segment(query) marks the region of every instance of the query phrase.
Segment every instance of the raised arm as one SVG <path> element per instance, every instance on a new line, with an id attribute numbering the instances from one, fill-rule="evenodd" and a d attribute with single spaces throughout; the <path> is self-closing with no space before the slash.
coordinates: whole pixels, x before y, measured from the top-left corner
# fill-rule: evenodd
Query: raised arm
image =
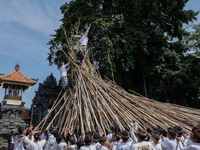
<path id="1" fill-rule="evenodd" d="M 68 63 L 64 65 L 66 67 L 70 64 Z"/>
<path id="2" fill-rule="evenodd" d="M 138 128 L 136 121 L 134 118 L 133 121 L 131 122 L 131 125 L 130 125 L 130 134 L 133 141 L 136 143 L 138 142 L 137 137 L 135 136 L 135 129 L 137 130 Z M 134 126 L 134 128 L 132 126 Z M 134 128 L 136 128 L 134 129 Z"/>
<path id="3" fill-rule="evenodd" d="M 91 23 L 90 23 L 88 28 L 85 33 L 84 36 L 87 37 L 89 30 L 91 26 Z"/>
<path id="4" fill-rule="evenodd" d="M 67 72 L 69 70 L 70 66 L 68 66 L 66 70 Z"/>

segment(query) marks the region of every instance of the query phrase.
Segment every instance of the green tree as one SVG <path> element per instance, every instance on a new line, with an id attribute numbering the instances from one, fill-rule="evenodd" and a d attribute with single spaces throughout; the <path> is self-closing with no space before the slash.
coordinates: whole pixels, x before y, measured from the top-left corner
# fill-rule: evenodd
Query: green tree
<path id="1" fill-rule="evenodd" d="M 196 55 L 198 58 L 200 55 L 200 23 L 198 24 L 193 24 L 187 27 L 187 28 L 190 32 L 189 31 L 189 36 L 186 36 L 182 41 L 185 45 L 186 47 L 187 45 L 188 49 L 192 50 L 194 55 Z"/>
<path id="2" fill-rule="evenodd" d="M 80 30 L 85 31 L 89 23 L 92 23 L 92 27 L 89 34 L 89 44 L 92 48 L 95 62 L 97 62 L 100 70 L 102 74 L 110 78 L 112 78 L 108 54 L 112 63 L 113 70 L 117 84 L 121 86 L 127 90 L 131 89 L 136 91 L 151 98 L 163 101 L 168 100 L 174 102 L 175 97 L 171 96 L 177 91 L 172 91 L 168 82 L 178 75 L 173 72 L 177 72 L 182 64 L 183 53 L 188 50 L 180 41 L 183 37 L 188 35 L 188 33 L 183 27 L 183 23 L 187 24 L 195 19 L 198 13 L 191 10 L 183 10 L 188 0 L 131 0 L 113 0 L 109 1 L 95 0 L 74 0 L 61 6 L 61 11 L 64 16 L 62 19 L 63 25 L 67 31 L 69 37 L 71 33 L 70 28 L 71 24 L 77 22 L 80 17 Z M 65 58 L 61 51 L 57 49 L 54 43 L 50 40 L 49 45 L 51 45 L 48 59 L 50 65 L 54 64 L 56 65 L 65 60 Z M 56 30 L 56 35 L 54 35 L 54 40 L 62 45 L 64 49 L 67 53 L 68 49 L 63 45 L 66 43 L 63 31 L 61 28 Z M 178 38 L 178 41 L 174 42 L 174 38 Z M 177 84 L 179 87 L 181 84 Z M 178 87 L 173 89 L 178 89 Z"/>

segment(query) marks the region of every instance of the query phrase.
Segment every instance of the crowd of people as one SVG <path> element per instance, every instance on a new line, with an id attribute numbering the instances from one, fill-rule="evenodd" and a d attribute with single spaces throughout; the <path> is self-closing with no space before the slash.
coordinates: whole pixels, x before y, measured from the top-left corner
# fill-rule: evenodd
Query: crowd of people
<path id="1" fill-rule="evenodd" d="M 116 125 L 111 126 L 110 129 L 105 131 L 105 133 L 97 131 L 99 130 L 97 128 L 95 132 L 89 131 L 85 132 L 85 136 L 81 135 L 81 130 L 69 131 L 66 128 L 62 134 L 59 133 L 59 128 L 52 125 L 48 128 L 43 128 L 43 130 L 34 132 L 32 130 L 32 126 L 26 129 L 25 127 L 19 127 L 17 132 L 13 130 L 10 136 L 8 150 L 25 150 L 23 149 L 31 150 L 200 150 L 200 124 L 192 129 L 191 133 L 187 133 L 179 126 L 172 127 L 167 129 L 167 131 L 158 127 L 150 127 L 145 130 L 138 128 L 137 123 L 134 118 L 129 129 L 121 131 Z"/>

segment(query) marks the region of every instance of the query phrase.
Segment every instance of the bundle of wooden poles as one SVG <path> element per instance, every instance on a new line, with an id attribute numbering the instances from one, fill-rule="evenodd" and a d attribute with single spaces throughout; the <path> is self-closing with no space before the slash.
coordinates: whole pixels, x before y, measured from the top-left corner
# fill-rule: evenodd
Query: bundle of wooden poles
<path id="1" fill-rule="evenodd" d="M 52 111 L 55 111 L 55 115 L 51 122 L 50 122 L 48 126 L 53 122 L 57 122 L 56 126 L 59 127 L 59 132 L 63 133 L 66 128 L 70 131 L 77 129 L 77 131 L 81 130 L 81 134 L 84 136 L 86 131 L 95 131 L 97 128 L 101 133 L 105 132 L 105 129 L 109 130 L 111 125 L 115 124 L 122 130 L 129 128 L 133 118 L 135 118 L 140 128 L 145 130 L 146 128 L 154 126 L 160 127 L 166 129 L 169 127 L 173 127 L 177 125 L 182 127 L 186 132 L 190 132 L 192 128 L 196 126 L 199 121 L 200 123 L 200 110 L 181 106 L 172 104 L 155 101 L 142 96 L 137 96 L 126 91 L 117 85 L 112 81 L 108 79 L 102 79 L 98 71 L 93 66 L 87 58 L 85 57 L 82 64 L 78 65 L 73 58 L 76 57 L 73 48 L 74 47 L 70 47 L 71 52 L 67 54 L 57 45 L 63 52 L 66 57 L 72 63 L 71 71 L 74 81 L 73 85 L 73 89 L 71 88 L 66 89 L 60 99 L 56 100 L 50 112 L 46 116 L 40 123 L 38 127 L 42 125 L 42 123 L 46 121 L 47 118 Z M 70 42 L 70 39 L 67 39 L 68 43 Z"/>

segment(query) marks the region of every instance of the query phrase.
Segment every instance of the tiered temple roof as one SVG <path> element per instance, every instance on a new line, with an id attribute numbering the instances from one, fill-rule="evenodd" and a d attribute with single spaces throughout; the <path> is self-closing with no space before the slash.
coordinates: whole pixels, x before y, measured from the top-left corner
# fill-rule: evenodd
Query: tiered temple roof
<path id="1" fill-rule="evenodd" d="M 1 86 L 4 86 L 1 88 L 5 88 L 5 85 L 2 84 L 9 84 L 22 85 L 24 86 L 23 90 L 25 90 L 29 87 L 34 85 L 38 82 L 37 81 L 36 79 L 31 79 L 27 77 L 20 71 L 19 70 L 19 65 L 17 64 L 15 68 L 15 70 L 14 70 L 10 73 L 6 75 L 0 75 L 0 82 Z"/>

